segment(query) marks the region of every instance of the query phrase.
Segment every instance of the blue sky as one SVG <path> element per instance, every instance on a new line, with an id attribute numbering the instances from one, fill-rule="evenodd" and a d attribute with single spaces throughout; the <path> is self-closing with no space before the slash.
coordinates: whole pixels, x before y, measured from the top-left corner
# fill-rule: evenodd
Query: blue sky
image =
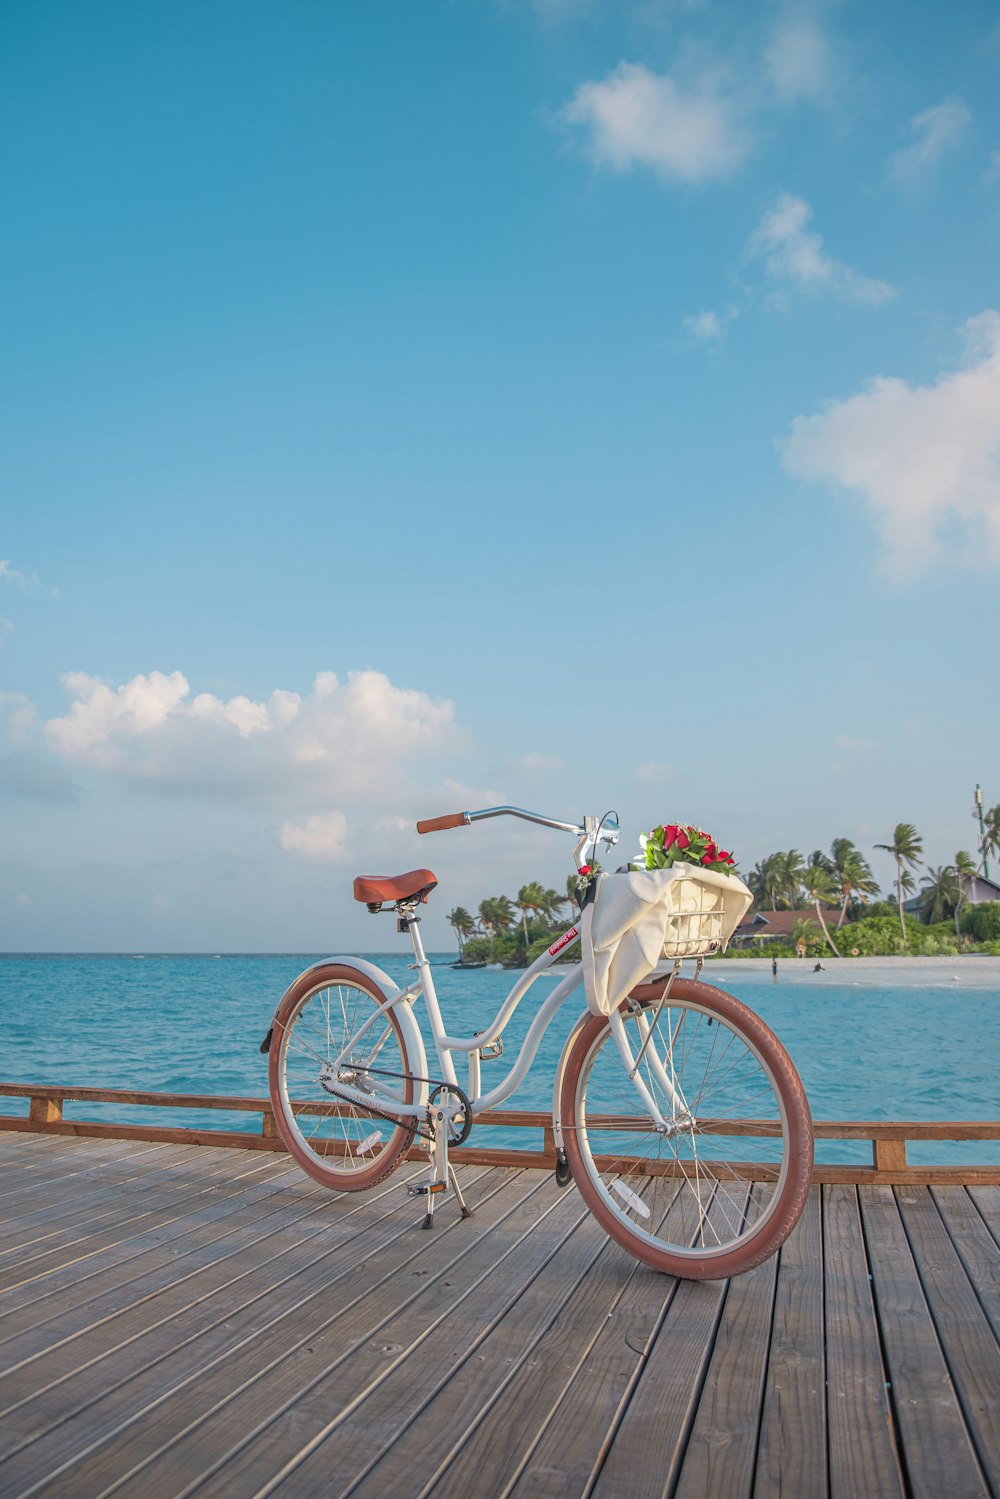
<path id="1" fill-rule="evenodd" d="M 414 818 L 505 800 L 566 817 L 618 807 L 629 847 L 645 826 L 681 818 L 712 828 L 748 867 L 772 849 L 886 841 L 897 821 L 915 822 L 934 865 L 973 845 L 972 787 L 1000 802 L 996 609 L 1000 535 L 1000 22 L 995 4 L 696 4 L 672 0 L 483 0 L 479 3 L 37 3 L 4 6 L 0 23 L 0 132 L 7 226 L 0 247 L 0 827 L 0 949 L 371 949 L 394 939 L 350 900 L 352 875 L 431 864 L 442 881 L 426 934 L 443 945 L 445 911 L 537 878 L 563 884 L 569 851 L 556 836 L 501 822 L 418 840 Z"/>

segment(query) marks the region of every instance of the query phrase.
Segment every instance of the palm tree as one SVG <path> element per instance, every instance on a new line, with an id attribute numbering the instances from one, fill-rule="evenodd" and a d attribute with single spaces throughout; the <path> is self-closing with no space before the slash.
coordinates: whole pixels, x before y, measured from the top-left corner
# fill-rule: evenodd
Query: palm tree
<path id="1" fill-rule="evenodd" d="M 547 893 L 538 881 L 533 881 L 520 888 L 514 905 L 520 910 L 523 928 L 525 949 L 529 944 L 527 922 L 528 911 L 543 913 L 546 907 Z"/>
<path id="2" fill-rule="evenodd" d="M 903 897 L 904 889 L 912 891 L 914 887 L 914 881 L 908 870 L 915 868 L 922 863 L 921 855 L 923 850 L 922 841 L 912 824 L 901 823 L 896 825 L 892 843 L 885 845 L 879 844 L 874 845 L 876 849 L 890 853 L 895 860 L 897 868 L 896 878 L 899 916 L 902 936 L 905 944 L 906 932 L 903 911 Z"/>
<path id="3" fill-rule="evenodd" d="M 955 856 L 955 865 L 958 889 L 954 912 L 956 933 L 956 938 L 960 938 L 960 918 L 962 905 L 967 899 L 967 885 L 975 876 L 977 872 L 977 866 L 971 855 L 967 851 L 959 850 Z"/>
<path id="4" fill-rule="evenodd" d="M 556 890 L 550 887 L 544 890 L 544 901 L 543 914 L 549 922 L 556 923 L 561 920 L 561 908 L 569 903 L 566 896 L 562 895 Z"/>
<path id="5" fill-rule="evenodd" d="M 447 919 L 455 932 L 458 943 L 460 960 L 463 953 L 464 942 L 472 935 L 475 929 L 475 920 L 461 905 L 448 914 Z"/>
<path id="6" fill-rule="evenodd" d="M 798 882 L 798 872 L 802 867 L 801 857 L 795 849 L 787 853 L 776 852 L 769 855 L 758 863 L 748 877 L 748 884 L 755 896 L 758 906 L 763 909 L 778 910 L 790 906 L 794 908 Z"/>
<path id="7" fill-rule="evenodd" d="M 981 849 L 980 867 L 985 866 L 986 856 L 991 852 L 1000 858 L 1000 803 L 986 811 L 984 815 L 984 828 Z"/>
<path id="8" fill-rule="evenodd" d="M 798 850 L 793 849 L 774 856 L 778 862 L 779 897 L 788 909 L 796 909 L 800 897 L 803 873 L 806 867 Z"/>
<path id="9" fill-rule="evenodd" d="M 872 874 L 870 866 L 850 839 L 837 837 L 831 847 L 831 870 L 841 892 L 842 902 L 837 924 L 838 930 L 843 924 L 852 895 L 878 895 L 879 886 Z"/>
<path id="10" fill-rule="evenodd" d="M 793 924 L 789 936 L 792 943 L 796 948 L 806 944 L 818 935 L 816 924 L 809 918 L 798 917 Z"/>
<path id="11" fill-rule="evenodd" d="M 506 895 L 486 899 L 479 904 L 479 923 L 489 937 L 489 957 L 492 962 L 493 956 L 495 933 L 508 930 L 515 922 L 514 908 Z"/>
<path id="12" fill-rule="evenodd" d="M 928 925 L 941 922 L 956 909 L 959 897 L 959 884 L 957 871 L 954 865 L 946 865 L 935 868 L 928 867 L 928 872 L 921 880 L 922 890 L 921 919 Z"/>
<path id="13" fill-rule="evenodd" d="M 828 930 L 821 907 L 821 902 L 830 905 L 835 905 L 839 892 L 834 876 L 826 869 L 820 865 L 810 864 L 802 871 L 801 880 L 807 896 L 813 905 L 827 942 L 836 957 L 841 956 Z"/>

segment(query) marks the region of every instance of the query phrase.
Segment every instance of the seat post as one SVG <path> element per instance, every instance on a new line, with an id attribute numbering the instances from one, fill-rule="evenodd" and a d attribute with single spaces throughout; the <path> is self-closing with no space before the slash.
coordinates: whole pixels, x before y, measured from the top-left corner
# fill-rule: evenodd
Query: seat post
<path id="1" fill-rule="evenodd" d="M 401 903 L 397 908 L 401 919 L 406 925 L 413 949 L 417 968 L 423 978 L 423 969 L 429 969 L 429 965 L 423 945 L 419 925 L 419 918 L 415 914 L 415 908 L 413 904 Z"/>
<path id="2" fill-rule="evenodd" d="M 425 952 L 419 927 L 419 918 L 414 916 L 414 906 L 401 904 L 397 907 L 401 918 L 406 924 L 413 948 L 416 968 L 420 979 L 427 1015 L 431 1028 L 444 1081 L 457 1088 L 458 1081 L 451 1053 L 437 1048 L 438 1038 L 443 1037 L 445 1030 L 430 964 Z"/>

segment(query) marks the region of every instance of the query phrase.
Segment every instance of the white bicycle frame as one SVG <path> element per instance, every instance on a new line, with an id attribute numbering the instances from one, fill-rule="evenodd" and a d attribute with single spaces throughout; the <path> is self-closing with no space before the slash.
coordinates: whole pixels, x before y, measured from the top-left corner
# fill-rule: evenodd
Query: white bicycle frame
<path id="1" fill-rule="evenodd" d="M 428 1105 L 427 1058 L 423 1035 L 411 1009 L 418 996 L 423 996 L 441 1076 L 440 1081 L 461 1089 L 453 1054 L 466 1053 L 468 1061 L 467 1095 L 473 1118 L 505 1102 L 524 1081 L 552 1018 L 583 980 L 583 963 L 574 963 L 539 1008 L 505 1078 L 487 1093 L 480 1093 L 481 1052 L 501 1036 L 532 985 L 579 936 L 579 925 L 573 925 L 530 965 L 508 993 L 491 1025 L 467 1037 L 449 1035 L 445 1028 L 431 969 L 412 907 L 402 908 L 412 942 L 417 978 L 402 991 L 386 973 L 364 960 L 338 957 L 329 961 L 358 967 L 376 982 L 387 998 L 351 1037 L 347 1047 L 328 1064 L 333 1072 L 346 1061 L 364 1035 L 390 1010 L 395 1012 L 417 1082 L 415 1099 L 408 1104 L 384 1090 L 385 1103 L 399 1118 L 424 1118 Z M 638 1020 L 642 1044 L 639 1059 L 634 1057 L 619 1013 L 609 1015 L 609 1023 L 625 1070 L 656 1126 L 671 1133 L 689 1113 L 654 1044 L 659 1006 L 651 1021 L 644 1016 Z M 464 814 L 466 821 L 507 813 L 583 835 L 576 851 L 588 858 L 600 835 L 595 819 L 587 818 L 583 829 L 508 807 Z M 573 1038 L 589 1016 L 583 1013 L 560 1057 L 553 1089 L 553 1128 L 557 1150 L 562 1148 L 560 1099 L 563 1071 Z M 638 1072 L 639 1060 L 645 1058 L 672 1106 L 674 1121 L 666 1120 Z M 363 1109 L 371 1102 L 371 1096 L 342 1085 L 342 1092 Z"/>

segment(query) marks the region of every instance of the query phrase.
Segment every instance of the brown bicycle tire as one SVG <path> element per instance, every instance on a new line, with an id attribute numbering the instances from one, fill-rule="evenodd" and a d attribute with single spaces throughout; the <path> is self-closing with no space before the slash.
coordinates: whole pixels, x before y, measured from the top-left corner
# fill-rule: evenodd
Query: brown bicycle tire
<path id="1" fill-rule="evenodd" d="M 286 1098 L 282 1087 L 286 1049 L 296 1022 L 310 998 L 326 988 L 336 985 L 349 985 L 366 995 L 377 1005 L 383 1003 L 387 997 L 375 980 L 348 964 L 324 964 L 309 970 L 289 990 L 274 1018 L 272 1039 L 269 1054 L 269 1092 L 276 1128 L 289 1153 L 300 1167 L 315 1180 L 335 1190 L 356 1192 L 367 1190 L 381 1182 L 396 1169 L 414 1139 L 416 1124 L 393 1124 L 390 1139 L 368 1168 L 338 1168 L 336 1154 L 320 1154 L 306 1145 L 302 1134 L 286 1110 Z M 402 1065 L 398 1070 L 409 1074 L 411 1070 L 404 1035 L 392 1010 L 386 1012 L 397 1038 Z M 413 1097 L 413 1077 L 408 1077 L 403 1086 L 404 1102 L 411 1102 Z M 370 1115 L 374 1124 L 385 1122 L 374 1115 Z"/>
<path id="2" fill-rule="evenodd" d="M 660 1271 L 687 1279 L 717 1279 L 745 1273 L 775 1253 L 791 1232 L 803 1210 L 811 1182 L 813 1159 L 812 1121 L 804 1089 L 789 1055 L 769 1027 L 741 1001 L 716 987 L 692 980 L 676 979 L 670 992 L 670 1002 L 687 1003 L 725 1022 L 766 1065 L 776 1095 L 780 1098 L 788 1126 L 787 1167 L 785 1179 L 757 1229 L 727 1251 L 682 1253 L 650 1244 L 647 1238 L 633 1231 L 612 1204 L 588 1149 L 581 1141 L 586 1141 L 585 1118 L 581 1129 L 578 1111 L 580 1079 L 603 1038 L 611 1039 L 607 1018 L 592 1016 L 578 1033 L 566 1062 L 560 1100 L 564 1145 L 574 1180 L 591 1212 L 613 1239 L 643 1262 Z M 648 1008 L 662 993 L 665 981 L 639 986 L 630 997 Z"/>

